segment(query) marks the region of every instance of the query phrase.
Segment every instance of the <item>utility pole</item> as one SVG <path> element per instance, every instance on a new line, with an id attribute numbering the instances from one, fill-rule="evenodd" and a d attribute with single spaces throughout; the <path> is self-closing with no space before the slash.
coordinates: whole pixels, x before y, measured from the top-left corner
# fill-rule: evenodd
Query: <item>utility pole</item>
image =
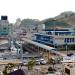
<path id="1" fill-rule="evenodd" d="M 19 39 L 20 43 L 20 55 L 22 61 L 23 50 L 22 47 L 22 43 L 21 36 L 19 37 L 20 41 Z"/>
<path id="2" fill-rule="evenodd" d="M 53 23 L 54 29 L 53 27 L 54 31 L 53 33 L 55 37 L 55 23 L 56 19 L 53 19 Z M 54 37 L 54 42 L 55 42 L 55 38 Z M 54 49 L 55 47 L 55 43 L 54 44 Z"/>
<path id="3" fill-rule="evenodd" d="M 66 52 L 68 55 L 68 53 L 67 42 L 66 45 Z"/>

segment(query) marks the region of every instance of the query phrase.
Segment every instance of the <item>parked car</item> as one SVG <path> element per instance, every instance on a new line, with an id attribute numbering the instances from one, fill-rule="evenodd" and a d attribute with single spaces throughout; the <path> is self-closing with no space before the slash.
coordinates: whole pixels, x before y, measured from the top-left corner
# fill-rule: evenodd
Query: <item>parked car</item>
<path id="1" fill-rule="evenodd" d="M 29 52 L 25 52 L 25 54 L 29 54 Z"/>
<path id="2" fill-rule="evenodd" d="M 26 65 L 29 63 L 27 62 L 22 63 L 25 65 Z"/>
<path id="3" fill-rule="evenodd" d="M 45 64 L 48 62 L 43 59 L 40 59 L 40 64 L 46 65 Z"/>
<path id="4" fill-rule="evenodd" d="M 40 60 L 36 60 L 36 65 L 40 65 Z"/>
<path id="5" fill-rule="evenodd" d="M 13 71 L 19 70 L 15 68 L 14 67 Z"/>
<path id="6" fill-rule="evenodd" d="M 23 61 L 23 65 L 27 65 L 28 64 L 28 60 L 24 60 L 26 61 Z"/>

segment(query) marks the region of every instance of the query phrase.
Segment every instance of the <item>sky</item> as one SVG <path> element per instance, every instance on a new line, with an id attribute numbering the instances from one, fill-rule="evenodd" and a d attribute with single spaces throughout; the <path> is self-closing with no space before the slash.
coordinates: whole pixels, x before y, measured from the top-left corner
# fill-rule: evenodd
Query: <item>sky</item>
<path id="1" fill-rule="evenodd" d="M 8 17 L 9 22 L 14 23 L 15 22 L 17 18 L 26 19 L 26 18 L 37 19 L 41 20 L 54 17 L 58 15 L 62 12 L 67 11 L 71 11 L 75 12 L 75 0 L 0 0 L 0 16 L 3 15 L 7 15 Z"/>

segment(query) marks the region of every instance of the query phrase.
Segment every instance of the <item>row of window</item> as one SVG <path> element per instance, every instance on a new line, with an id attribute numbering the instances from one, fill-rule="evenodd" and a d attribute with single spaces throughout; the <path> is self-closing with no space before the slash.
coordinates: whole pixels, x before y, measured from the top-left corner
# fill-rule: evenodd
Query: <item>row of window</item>
<path id="1" fill-rule="evenodd" d="M 53 35 L 51 34 L 60 35 L 75 35 L 75 32 L 54 32 L 56 33 L 51 32 L 47 32 L 48 35 Z"/>
<path id="2" fill-rule="evenodd" d="M 65 38 L 64 42 L 67 43 L 74 43 L 75 42 L 75 38 Z"/>
<path id="3" fill-rule="evenodd" d="M 37 40 L 46 41 L 50 41 L 52 38 L 48 36 L 37 36 L 36 38 Z"/>
<path id="4" fill-rule="evenodd" d="M 36 36 L 36 40 L 47 41 L 45 42 L 50 41 L 52 40 L 52 37 L 48 36 L 50 37 L 46 36 L 48 37 L 44 36 Z M 74 43 L 75 42 L 75 38 L 65 38 L 64 41 L 66 43 Z"/>

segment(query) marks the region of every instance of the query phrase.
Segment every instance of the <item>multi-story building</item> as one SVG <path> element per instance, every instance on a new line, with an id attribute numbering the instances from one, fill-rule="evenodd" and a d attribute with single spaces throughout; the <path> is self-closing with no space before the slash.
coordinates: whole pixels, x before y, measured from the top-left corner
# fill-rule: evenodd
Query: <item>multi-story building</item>
<path id="1" fill-rule="evenodd" d="M 1 40 L 0 45 L 0 51 L 7 50 L 8 50 L 10 46 L 10 41 L 9 43 L 10 37 L 10 33 L 9 35 L 10 29 L 10 25 L 9 24 L 8 17 L 6 16 L 1 16 L 0 25 L 0 42 Z"/>
<path id="2" fill-rule="evenodd" d="M 0 37 L 4 37 L 9 35 L 9 26 L 8 17 L 6 16 L 1 16 L 0 25 Z"/>
<path id="3" fill-rule="evenodd" d="M 71 28 L 68 28 L 64 29 L 56 29 L 52 30 L 54 29 L 48 30 L 43 31 L 46 32 L 42 34 L 42 33 L 35 34 L 35 39 L 34 40 L 36 41 L 47 45 L 56 47 L 60 49 L 60 48 L 63 49 L 67 49 L 65 48 L 69 49 L 73 49 L 71 50 L 75 49 L 75 33 Z"/>
<path id="4" fill-rule="evenodd" d="M 73 61 L 68 61 L 62 62 L 62 67 L 63 65 L 62 70 L 62 75 L 75 75 L 75 60 Z"/>

